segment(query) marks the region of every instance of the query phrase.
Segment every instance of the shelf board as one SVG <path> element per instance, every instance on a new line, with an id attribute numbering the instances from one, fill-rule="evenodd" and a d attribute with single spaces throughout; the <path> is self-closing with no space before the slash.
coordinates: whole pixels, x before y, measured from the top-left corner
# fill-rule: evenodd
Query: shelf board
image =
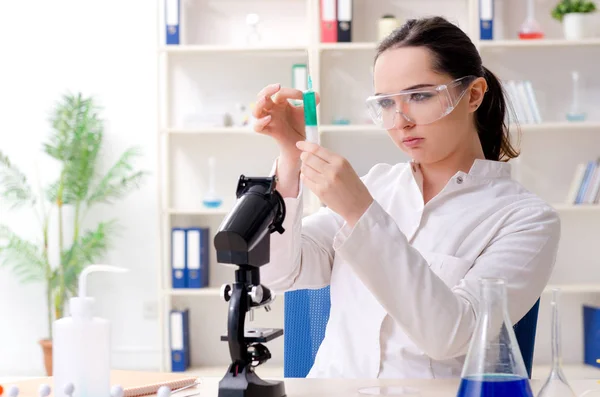
<path id="1" fill-rule="evenodd" d="M 319 48 L 321 51 L 328 50 L 375 50 L 377 46 L 377 42 L 344 42 L 340 43 L 319 43 Z"/>
<path id="2" fill-rule="evenodd" d="M 264 137 L 265 135 L 257 133 L 250 127 L 208 127 L 204 128 L 193 129 L 179 128 L 169 128 L 162 131 L 170 135 L 203 135 L 236 134 L 257 136 Z M 591 130 L 596 129 L 600 130 L 600 122 L 546 122 L 548 123 L 530 124 L 519 124 L 519 128 L 524 132 L 528 132 L 566 130 Z M 324 124 L 319 127 L 320 131 L 324 133 L 348 133 L 357 132 L 380 133 L 385 133 L 385 131 L 373 124 L 352 124 L 342 125 Z"/>
<path id="3" fill-rule="evenodd" d="M 553 288 L 560 288 L 562 293 L 593 293 L 600 292 L 600 284 L 595 284 L 592 283 L 588 284 L 549 284 L 544 290 L 545 293 L 551 293 Z"/>
<path id="4" fill-rule="evenodd" d="M 385 133 L 386 131 L 372 124 L 350 124 L 346 125 L 323 125 L 319 127 L 319 130 L 324 133 L 343 132 L 380 132 Z"/>
<path id="5" fill-rule="evenodd" d="M 524 48 L 547 47 L 567 47 L 590 46 L 600 46 L 600 38 L 593 38 L 589 39 L 576 40 L 554 39 L 524 40 L 483 40 L 479 41 L 479 47 L 482 49 Z"/>
<path id="6" fill-rule="evenodd" d="M 567 379 L 588 379 L 597 380 L 600 376 L 600 368 L 594 367 L 594 366 L 582 363 L 567 363 L 563 362 L 561 365 L 563 372 Z M 545 379 L 551 371 L 551 364 L 534 364 L 532 370 L 532 379 Z"/>
<path id="7" fill-rule="evenodd" d="M 174 135 L 178 134 L 187 135 L 224 134 L 244 134 L 251 135 L 262 136 L 262 134 L 257 133 L 252 129 L 252 125 L 247 127 L 208 127 L 192 129 L 193 128 L 169 128 L 163 131 L 163 132 L 167 134 Z"/>
<path id="8" fill-rule="evenodd" d="M 216 297 L 220 296 L 220 288 L 207 287 L 209 288 L 196 288 L 168 289 L 164 290 L 163 293 L 170 296 L 209 296 Z"/>
<path id="9" fill-rule="evenodd" d="M 600 129 L 600 122 L 545 122 L 547 123 L 531 124 L 519 124 L 519 128 L 523 131 L 540 131 L 563 130 L 585 130 Z"/>
<path id="10" fill-rule="evenodd" d="M 591 130 L 596 129 L 600 130 L 600 122 L 544 122 L 546 123 L 532 124 L 519 124 L 519 128 L 524 132 L 550 131 L 561 130 Z M 321 125 L 319 128 L 321 132 L 326 133 L 334 132 L 338 133 L 349 132 L 380 132 L 384 133 L 386 131 L 372 124 L 349 124 L 347 125 Z M 515 124 L 509 127 L 514 128 Z"/>
<path id="11" fill-rule="evenodd" d="M 188 209 L 169 209 L 167 212 L 171 215 L 225 215 L 229 213 L 231 209 L 227 207 L 222 207 L 218 208 L 213 208 L 215 209 L 210 208 Z"/>
<path id="12" fill-rule="evenodd" d="M 600 212 L 600 205 L 596 204 L 578 204 L 580 205 L 568 204 L 557 203 L 553 205 L 553 209 L 554 208 L 558 211 L 564 212 L 565 211 L 581 212 L 592 211 Z"/>
<path id="13" fill-rule="evenodd" d="M 181 54 L 226 53 L 268 53 L 272 52 L 277 53 L 283 53 L 306 52 L 309 48 L 305 45 L 266 45 L 262 46 L 228 45 L 174 45 L 170 46 L 162 46 L 159 51 L 164 53 Z"/>

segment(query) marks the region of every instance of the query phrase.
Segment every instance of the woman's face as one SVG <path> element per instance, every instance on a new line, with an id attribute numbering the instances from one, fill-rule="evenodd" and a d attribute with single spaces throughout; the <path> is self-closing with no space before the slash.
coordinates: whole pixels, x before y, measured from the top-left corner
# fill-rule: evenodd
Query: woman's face
<path id="1" fill-rule="evenodd" d="M 395 114 L 395 124 L 387 131 L 395 144 L 417 162 L 423 164 L 439 162 L 463 150 L 473 151 L 473 145 L 479 144 L 472 116 L 482 100 L 486 87 L 485 79 L 480 78 L 469 83 L 458 86 L 450 92 L 456 98 L 466 87 L 467 89 L 463 97 L 451 113 L 429 124 L 420 125 L 407 120 L 399 114 Z M 387 50 L 378 57 L 374 67 L 374 86 L 377 94 L 391 94 L 417 87 L 448 84 L 454 80 L 450 75 L 436 73 L 432 67 L 432 53 L 424 47 L 407 47 Z M 393 97 L 395 102 L 386 101 L 392 112 L 395 107 L 408 113 L 412 105 L 401 100 L 397 97 Z M 442 109 L 437 98 L 427 99 L 423 95 L 410 98 L 422 102 L 416 106 L 427 106 L 425 100 L 429 100 L 438 104 L 438 109 L 433 105 L 433 110 Z"/>

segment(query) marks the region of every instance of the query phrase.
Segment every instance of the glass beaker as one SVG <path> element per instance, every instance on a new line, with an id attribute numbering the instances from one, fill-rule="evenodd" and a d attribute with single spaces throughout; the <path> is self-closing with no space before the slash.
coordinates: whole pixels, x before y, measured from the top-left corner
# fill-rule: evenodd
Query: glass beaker
<path id="1" fill-rule="evenodd" d="M 560 289 L 554 287 L 553 292 L 551 305 L 552 309 L 551 337 L 552 355 L 552 367 L 549 375 L 539 392 L 538 397 L 577 397 L 569 384 L 562 370 L 561 364 L 562 360 L 560 334 L 560 320 L 558 306 L 558 300 Z"/>
<path id="2" fill-rule="evenodd" d="M 496 278 L 482 278 L 480 282 L 480 290 L 481 296 L 476 327 L 468 351 L 461 375 L 461 381 L 457 395 L 459 397 L 502 396 L 521 397 L 533 397 L 526 369 L 508 313 L 505 280 Z"/>

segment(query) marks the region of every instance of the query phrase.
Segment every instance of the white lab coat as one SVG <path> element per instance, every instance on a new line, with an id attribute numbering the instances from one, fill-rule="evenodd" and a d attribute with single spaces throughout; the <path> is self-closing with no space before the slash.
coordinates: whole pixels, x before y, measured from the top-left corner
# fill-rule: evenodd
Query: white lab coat
<path id="1" fill-rule="evenodd" d="M 261 282 L 279 293 L 287 290 L 331 286 L 331 309 L 324 339 L 308 377 L 377 378 L 424 378 L 459 377 L 475 326 L 480 276 L 506 278 L 509 316 L 513 324 L 522 318 L 540 296 L 553 270 L 560 233 L 559 217 L 552 207 L 511 179 L 509 163 L 477 159 L 468 173 L 457 172 L 438 195 L 424 206 L 422 194 L 422 179 L 418 165 L 412 162 L 393 165 L 377 164 L 362 179 L 374 198 L 373 202 L 352 230 L 337 213 L 322 207 L 317 213 L 303 217 L 301 197 L 285 199 L 287 214 L 284 234 L 272 233 L 271 262 L 261 268 Z"/>

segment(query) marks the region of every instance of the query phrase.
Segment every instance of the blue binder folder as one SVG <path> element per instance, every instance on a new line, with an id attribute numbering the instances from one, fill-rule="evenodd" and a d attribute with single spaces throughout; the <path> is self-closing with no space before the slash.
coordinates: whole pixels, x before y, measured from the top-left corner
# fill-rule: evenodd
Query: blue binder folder
<path id="1" fill-rule="evenodd" d="M 165 12 L 166 34 L 166 45 L 176 45 L 180 44 L 180 21 L 181 17 L 180 8 L 180 0 L 165 0 Z"/>
<path id="2" fill-rule="evenodd" d="M 480 0 L 479 4 L 480 30 L 480 40 L 493 40 L 493 30 L 494 8 L 494 0 Z"/>
<path id="3" fill-rule="evenodd" d="M 209 286 L 209 228 L 188 228 L 186 232 L 187 236 L 186 245 L 187 243 L 187 267 L 188 271 L 187 288 L 203 288 Z"/>
<path id="4" fill-rule="evenodd" d="M 173 310 L 170 314 L 170 340 L 171 362 L 171 368 L 172 372 L 184 372 L 190 367 L 190 347 L 189 324 L 189 309 L 185 309 L 183 310 Z"/>
<path id="5" fill-rule="evenodd" d="M 186 288 L 187 284 L 188 272 L 186 264 L 186 230 L 182 228 L 173 228 L 171 234 L 171 256 L 172 278 L 172 288 L 176 289 L 181 288 Z"/>

